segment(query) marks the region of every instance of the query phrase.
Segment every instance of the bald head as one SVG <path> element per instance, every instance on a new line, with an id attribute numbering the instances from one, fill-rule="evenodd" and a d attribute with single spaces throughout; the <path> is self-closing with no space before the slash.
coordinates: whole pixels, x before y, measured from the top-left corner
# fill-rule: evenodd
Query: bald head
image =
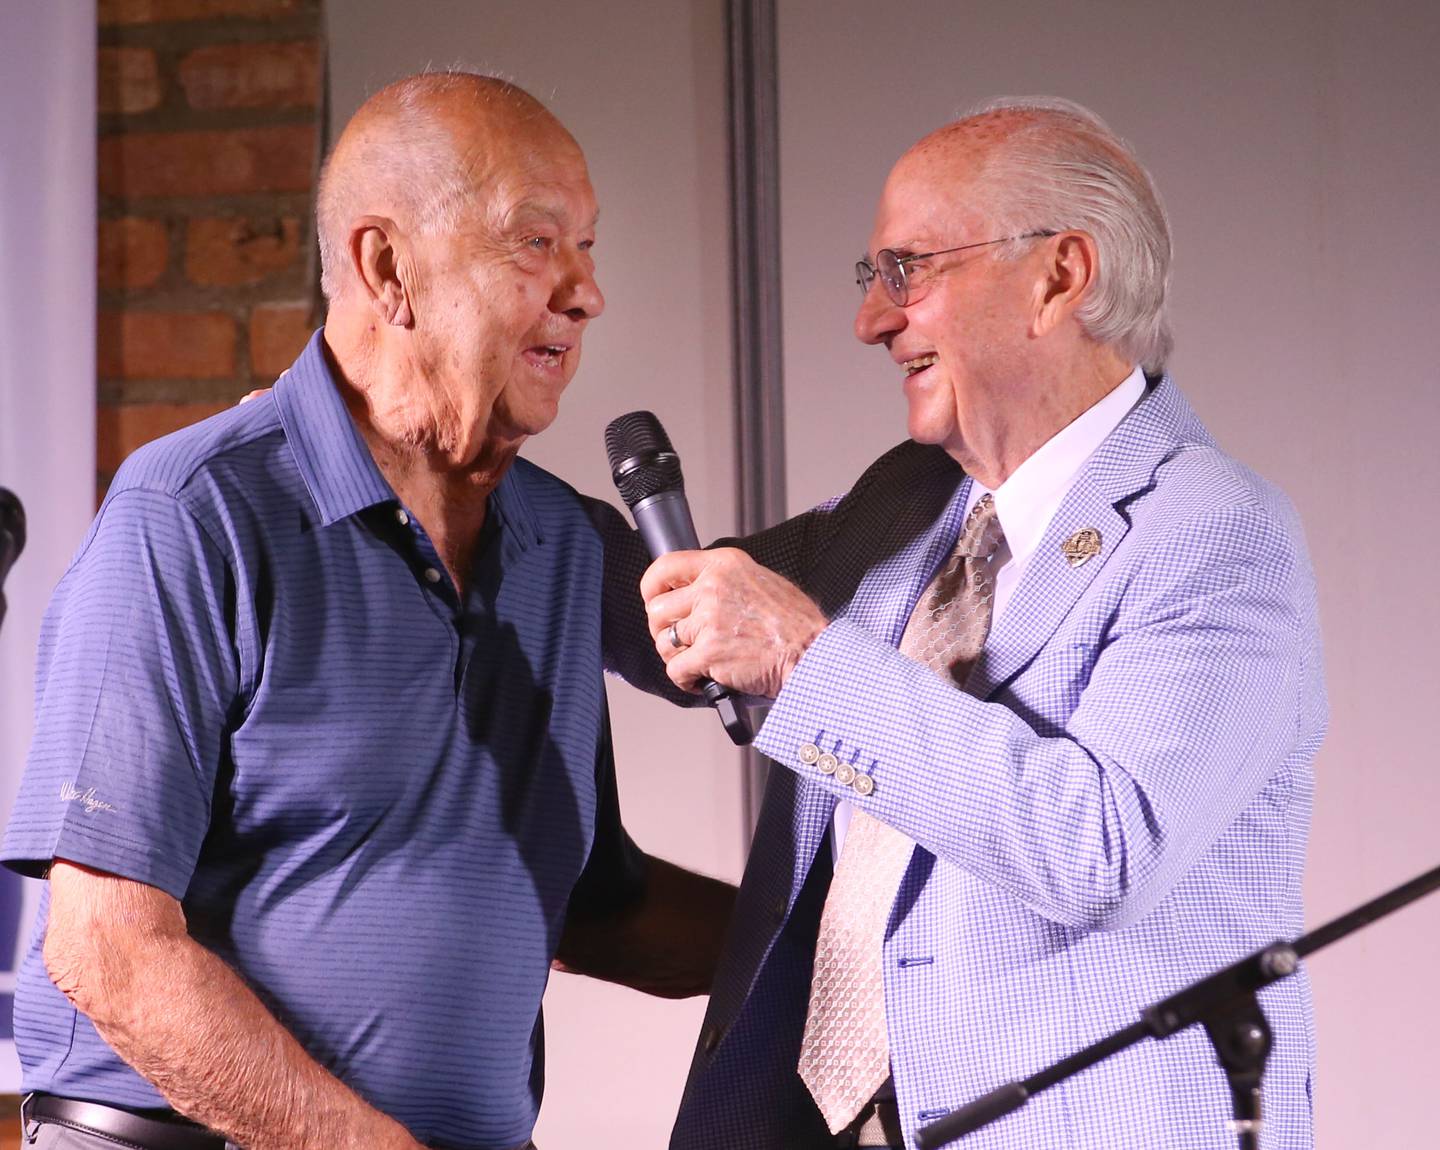
<path id="1" fill-rule="evenodd" d="M 526 154 L 547 148 L 580 152 L 571 135 L 541 103 L 519 87 L 500 78 L 460 72 L 418 74 L 391 84 L 369 98 L 349 121 L 322 170 L 317 201 L 317 225 L 324 295 L 334 304 L 355 284 L 348 251 L 353 222 L 366 215 L 383 216 L 411 234 L 432 235 L 456 228 L 495 177 Z"/>
<path id="2" fill-rule="evenodd" d="M 1082 230 L 1094 238 L 1100 256 L 1096 282 L 1076 313 L 1087 334 L 1152 372 L 1162 368 L 1171 346 L 1166 310 L 1171 244 L 1165 213 L 1151 179 L 1128 145 L 1092 112 L 1073 102 L 1048 98 L 997 101 L 934 132 L 917 143 L 896 166 L 893 178 L 917 178 L 955 189 L 955 196 L 980 215 L 993 236 Z"/>

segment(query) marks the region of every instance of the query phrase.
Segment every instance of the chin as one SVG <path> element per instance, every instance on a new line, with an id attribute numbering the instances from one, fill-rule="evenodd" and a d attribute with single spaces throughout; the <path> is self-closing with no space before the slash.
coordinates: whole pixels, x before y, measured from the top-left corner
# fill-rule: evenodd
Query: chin
<path id="1" fill-rule="evenodd" d="M 550 427 L 558 416 L 558 404 L 532 408 L 522 412 L 497 412 L 491 422 L 488 437 L 496 441 L 521 441 L 542 433 Z"/>
<path id="2" fill-rule="evenodd" d="M 910 438 L 919 443 L 930 445 L 944 444 L 953 434 L 956 426 L 955 400 L 950 383 L 937 366 L 927 370 L 921 379 L 906 378 L 903 391 L 907 400 L 907 425 Z"/>
<path id="3" fill-rule="evenodd" d="M 918 443 L 928 445 L 946 445 L 954 438 L 956 427 L 953 416 L 932 411 L 917 411 L 912 407 L 908 418 L 907 429 L 910 438 Z"/>

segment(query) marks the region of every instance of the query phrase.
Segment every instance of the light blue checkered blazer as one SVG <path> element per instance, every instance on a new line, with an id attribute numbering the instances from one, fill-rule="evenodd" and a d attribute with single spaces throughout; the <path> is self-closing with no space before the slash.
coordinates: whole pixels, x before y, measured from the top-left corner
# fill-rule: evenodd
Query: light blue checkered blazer
<path id="1" fill-rule="evenodd" d="M 1302 931 L 1301 881 L 1311 808 L 1313 760 L 1326 720 L 1313 579 L 1297 516 L 1283 495 L 1220 451 L 1169 379 L 1159 381 L 1086 464 L 1048 529 L 962 691 L 895 650 L 914 601 L 957 537 L 968 481 L 942 450 L 904 443 L 873 465 L 848 495 L 744 543 L 758 559 L 803 585 L 833 620 L 791 675 L 756 742 L 775 762 L 728 942 L 673 1134 L 672 1150 L 792 1149 L 827 1144 L 819 1118 L 795 1072 L 818 915 L 829 879 L 828 828 L 836 799 L 845 798 L 910 835 L 919 844 L 897 896 L 884 946 L 887 1011 L 895 1086 L 908 1144 L 920 1126 L 1005 1082 L 1025 1077 L 1136 1019 L 1141 1008 L 1261 945 Z M 1202 1031 L 1195 1029 L 1161 1043 L 1148 1042 L 1052 1090 L 961 1144 L 969 1150 L 1231 1149 L 1229 1092 Z M 1310 1147 L 1314 1037 L 1309 988 L 1303 972 L 1260 996 L 1277 1036 L 1266 1079 L 1266 1150 Z M 871 774 L 875 792 L 865 798 L 800 761 L 799 747 L 813 742 Z M 635 621 L 610 608 L 612 665 L 642 683 L 652 674 L 633 641 Z M 1100 531 L 1101 553 L 1078 567 L 1065 561 L 1060 543 L 1082 527 Z"/>

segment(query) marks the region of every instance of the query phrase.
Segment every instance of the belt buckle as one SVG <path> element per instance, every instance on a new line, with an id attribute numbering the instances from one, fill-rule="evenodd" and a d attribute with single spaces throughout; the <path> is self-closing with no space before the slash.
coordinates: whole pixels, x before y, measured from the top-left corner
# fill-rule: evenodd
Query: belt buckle
<path id="1" fill-rule="evenodd" d="M 21 1101 L 19 1109 L 19 1116 L 22 1136 L 26 1144 L 33 1144 L 38 1138 L 40 1123 L 30 1118 L 30 1111 L 34 1098 L 34 1091 L 24 1095 Z"/>

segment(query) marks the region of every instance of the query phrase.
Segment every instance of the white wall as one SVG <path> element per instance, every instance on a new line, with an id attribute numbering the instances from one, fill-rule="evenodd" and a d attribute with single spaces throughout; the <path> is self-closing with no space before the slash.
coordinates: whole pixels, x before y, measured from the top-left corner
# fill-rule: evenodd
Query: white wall
<path id="1" fill-rule="evenodd" d="M 1000 94 L 1058 94 L 1089 104 L 1134 142 L 1157 178 L 1176 232 L 1174 375 L 1222 444 L 1287 490 L 1302 511 L 1318 571 L 1333 722 L 1317 766 L 1318 794 L 1306 892 L 1312 926 L 1440 862 L 1440 778 L 1426 720 L 1440 689 L 1440 614 L 1434 605 L 1440 541 L 1433 525 L 1440 498 L 1440 306 L 1428 277 L 1439 262 L 1440 129 L 1440 6 L 1429 0 L 1348 5 L 1335 0 L 1220 0 L 1206 4 L 1013 0 L 999 6 L 920 0 L 894 6 L 848 0 L 815 3 L 780 0 L 782 196 L 789 487 L 793 511 L 844 488 L 867 462 L 906 434 L 899 378 L 882 351 L 858 345 L 850 331 L 857 298 L 850 267 L 865 247 L 886 170 L 909 144 L 971 103 Z M 1312 959 L 1319 1025 L 1318 1142 L 1322 1148 L 1431 1146 L 1440 1012 L 1440 895 Z"/>
<path id="2" fill-rule="evenodd" d="M 552 429 L 526 446 L 525 454 L 586 491 L 614 498 L 601 437 L 607 420 L 635 408 L 650 408 L 662 419 L 684 461 L 692 508 L 702 536 L 734 529 L 723 8 L 720 3 L 675 4 L 620 0 L 594 5 L 532 0 L 523 5 L 430 2 L 422 5 L 327 0 L 333 120 L 341 125 L 368 92 L 423 66 L 459 64 L 503 73 L 546 101 L 582 144 L 603 213 L 594 256 L 608 310 L 586 333 L 583 363 Z M 666 1141 L 703 1013 L 703 999 L 673 1004 L 575 977 L 555 976 L 546 1000 L 548 1090 L 536 1136 L 541 1147 L 658 1147 Z M 650 852 L 734 881 L 741 870 L 740 757 L 709 715 L 685 714 L 614 682 L 610 689 L 623 813 L 632 834 Z"/>
<path id="3" fill-rule="evenodd" d="M 6 581 L 7 614 L 0 632 L 0 826 L 7 822 L 31 733 L 35 653 L 42 611 L 93 516 L 95 486 L 96 110 L 94 0 L 69 0 L 63 4 L 7 4 L 0 40 L 0 186 L 0 410 L 0 483 L 21 497 L 28 518 L 27 547 Z M 22 949 L 34 914 L 34 889 L 27 884 L 24 908 L 14 902 L 21 881 L 8 873 L 0 877 L 0 938 L 8 939 L 19 921 L 18 944 Z M 0 953 L 0 1006 L 7 1036 L 17 954 Z M 0 1094 L 19 1090 L 19 1070 L 10 1041 L 0 1041 Z"/>

